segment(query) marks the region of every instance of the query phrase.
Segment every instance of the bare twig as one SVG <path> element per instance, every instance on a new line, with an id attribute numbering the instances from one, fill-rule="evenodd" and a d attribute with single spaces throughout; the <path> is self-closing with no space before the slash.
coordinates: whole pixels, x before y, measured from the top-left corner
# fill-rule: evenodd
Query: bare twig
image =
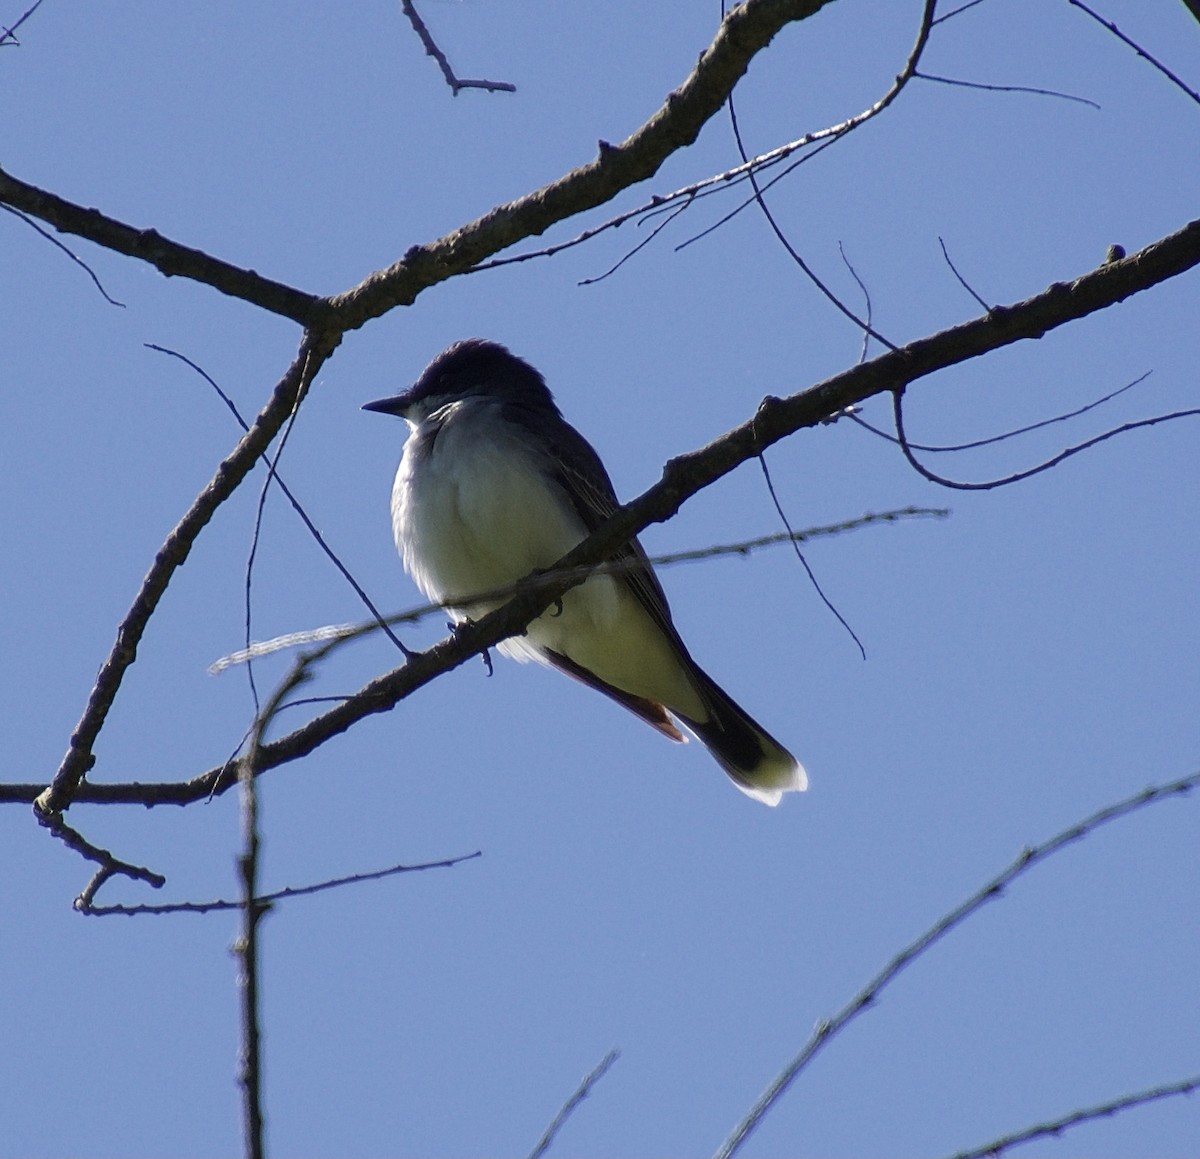
<path id="1" fill-rule="evenodd" d="M 909 464 L 926 480 L 951 489 L 965 491 L 986 491 L 1014 484 L 1053 468 L 1069 458 L 1123 433 L 1189 417 L 1200 417 L 1200 408 L 1192 408 L 1127 423 L 1068 448 L 1036 466 L 997 479 L 981 482 L 966 482 L 949 479 L 931 471 L 917 460 L 907 439 L 904 427 L 902 398 L 904 390 L 896 390 L 893 395 L 896 430 L 896 441 Z"/>
<path id="2" fill-rule="evenodd" d="M 94 763 L 93 747 L 126 672 L 135 659 L 139 642 L 175 571 L 184 563 L 196 539 L 221 503 L 235 490 L 291 413 L 295 399 L 303 393 L 336 344 L 337 337 L 307 334 L 295 361 L 277 385 L 270 400 L 250 430 L 218 468 L 216 474 L 160 548 L 131 607 L 119 627 L 116 642 L 100 670 L 81 719 L 72 734 L 70 745 L 50 786 L 37 798 L 36 807 L 42 813 L 56 813 L 68 807 L 86 773 Z"/>
<path id="3" fill-rule="evenodd" d="M 853 1021 L 876 1004 L 882 992 L 909 966 L 985 905 L 1002 897 L 1008 886 L 1031 869 L 1066 847 L 1075 844 L 1102 826 L 1130 815 L 1154 803 L 1188 794 L 1200 784 L 1200 772 L 1175 781 L 1146 789 L 1118 803 L 1106 807 L 1064 830 L 1040 845 L 1025 849 L 1010 865 L 902 950 L 828 1021 L 822 1022 L 800 1052 L 780 1073 L 715 1154 L 718 1159 L 731 1159 L 760 1124 L 766 1115 L 799 1075 L 825 1047 Z"/>
<path id="4" fill-rule="evenodd" d="M 270 478 L 274 480 L 316 543 L 350 585 L 364 605 L 374 618 L 376 625 L 382 629 L 392 642 L 402 653 L 407 654 L 407 649 L 391 630 L 389 624 L 400 621 L 389 621 L 384 618 L 368 595 L 331 547 L 290 488 L 276 469 L 276 463 L 265 454 L 263 460 Z M 146 343 L 147 348 L 175 357 L 197 372 L 214 390 L 225 403 L 242 429 L 249 433 L 249 427 L 234 402 L 209 374 L 191 359 L 176 351 L 154 344 Z"/>
<path id="5" fill-rule="evenodd" d="M 242 1011 L 242 1034 L 238 1078 L 243 1097 L 243 1127 L 246 1159 L 263 1159 L 265 1152 L 265 1128 L 262 1097 L 262 1048 L 259 988 L 260 976 L 259 927 L 271 904 L 260 898 L 258 887 L 259 859 L 261 840 L 256 780 L 264 735 L 287 696 L 311 677 L 307 659 L 302 654 L 256 720 L 248 753 L 238 764 L 238 780 L 241 802 L 242 851 L 237 862 L 242 891 L 240 908 L 242 916 L 241 931 L 233 949 L 238 961 L 238 988 Z"/>
<path id="6" fill-rule="evenodd" d="M 1066 0 L 1069 4 L 1081 10 L 1126 45 L 1134 50 L 1137 55 L 1146 61 L 1174 84 L 1192 100 L 1200 105 L 1200 94 L 1185 83 L 1182 79 L 1129 37 L 1120 31 L 1116 24 L 1104 18 L 1080 0 Z M 1200 4 L 1195 0 L 1183 0 L 1195 17 L 1200 21 Z"/>
<path id="7" fill-rule="evenodd" d="M 965 279 L 959 271 L 950 257 L 944 241 L 940 235 L 938 239 L 945 261 L 960 284 L 982 309 L 988 312 L 992 306 L 983 299 Z"/>
<path id="8" fill-rule="evenodd" d="M 1132 381 L 1092 402 L 1073 410 L 996 435 L 959 444 L 945 445 L 933 445 L 917 443 L 907 440 L 909 449 L 930 453 L 943 453 L 960 452 L 994 444 L 1059 423 L 1078 417 L 1112 400 L 1146 380 L 1152 372 L 1148 371 Z M 848 414 L 848 418 L 870 432 L 896 445 L 900 445 L 900 440 L 895 436 L 878 428 L 855 414 Z"/>
<path id="9" fill-rule="evenodd" d="M 15 36 L 16 30 L 30 17 L 37 11 L 43 0 L 35 0 L 31 7 L 11 26 L 0 28 L 0 47 L 11 46 L 19 46 L 19 42 Z"/>
<path id="10" fill-rule="evenodd" d="M 257 896 L 253 904 L 265 907 L 275 902 L 314 894 L 349 885 L 378 880 L 405 873 L 412 873 L 439 868 L 448 868 L 482 856 L 481 850 L 468 854 L 430 862 L 411 864 L 398 864 L 384 869 L 354 874 L 298 887 L 287 887 Z M 199 914 L 244 909 L 248 903 L 243 899 L 233 900 L 216 899 L 206 902 L 184 902 L 157 904 L 119 905 L 77 907 L 90 916 L 113 916 L 163 915 L 180 913 Z"/>
<path id="11" fill-rule="evenodd" d="M 934 25 L 942 23 L 960 15 L 984 2 L 984 0 L 967 0 L 967 2 L 961 4 L 956 8 L 937 17 L 934 21 Z"/>
<path id="12" fill-rule="evenodd" d="M 825 606 L 834 616 L 854 641 L 864 662 L 867 658 L 865 647 L 857 634 L 836 606 L 831 601 L 821 586 L 800 547 L 798 535 L 793 532 L 790 522 L 778 497 L 764 454 L 759 454 L 758 460 L 769 494 L 777 514 L 787 530 L 786 540 L 791 543 L 794 553 L 806 573 L 810 583 Z"/>
<path id="13" fill-rule="evenodd" d="M 35 221 L 26 214 L 8 205 L 0 205 L 1 208 L 11 213 L 33 229 L 41 236 L 63 252 L 76 264 L 86 272 L 98 291 L 108 303 L 116 307 L 125 308 L 125 303 L 118 301 L 110 296 L 91 267 L 85 262 L 67 246 L 44 229 Z"/>
<path id="14" fill-rule="evenodd" d="M 968 88 L 992 92 L 1021 93 L 1050 97 L 1086 105 L 1097 110 L 1101 109 L 1100 104 L 1090 99 L 1050 89 L 1030 86 L 993 84 L 953 78 L 916 71 L 913 76 L 926 81 L 951 86 Z"/>
<path id="15" fill-rule="evenodd" d="M 1166 1084 L 1114 1099 L 1102 1104 L 1072 1112 L 1058 1119 L 1037 1125 L 996 1139 L 980 1148 L 955 1154 L 954 1159 L 991 1159 L 1014 1147 L 1040 1138 L 1059 1137 L 1066 1131 L 1084 1123 L 1110 1117 L 1135 1107 L 1182 1095 L 1189 1095 L 1200 1089 L 1200 1074 L 1174 1083 Z"/>
<path id="16" fill-rule="evenodd" d="M 516 86 L 508 82 L 499 82 L 484 80 L 459 79 L 454 72 L 448 60 L 435 41 L 411 0 L 401 0 L 401 8 L 421 41 L 426 53 L 436 61 L 454 96 L 464 89 L 481 89 L 489 91 L 516 92 Z"/>
<path id="17" fill-rule="evenodd" d="M 75 901 L 75 908 L 84 911 L 90 906 L 92 898 L 101 886 L 113 876 L 125 876 L 135 880 L 143 881 L 157 889 L 165 886 L 166 878 L 150 869 L 121 860 L 108 851 L 87 841 L 78 831 L 67 825 L 60 814 L 38 814 L 39 823 L 68 847 L 100 867 L 89 883 Z"/>
<path id="18" fill-rule="evenodd" d="M 873 321 L 873 309 L 871 297 L 868 288 L 847 256 L 843 243 L 839 241 L 838 246 L 840 255 L 844 264 L 862 293 L 865 307 L 865 319 L 868 327 L 863 330 L 859 359 L 860 363 L 865 361 L 869 352 L 869 345 L 871 334 L 870 328 Z"/>
<path id="19" fill-rule="evenodd" d="M 603 1077 L 619 1057 L 619 1051 L 613 1049 L 602 1060 L 581 1082 L 550 1124 L 530 1154 L 530 1159 L 541 1159 L 547 1153 L 555 1138 L 569 1117 L 589 1094 L 598 1081 Z"/>
<path id="20" fill-rule="evenodd" d="M 871 513 L 835 524 L 762 536 L 736 542 L 650 556 L 648 561 L 657 568 L 692 562 L 706 561 L 729 555 L 747 556 L 760 549 L 792 543 L 802 543 L 859 529 L 872 524 L 897 522 L 904 519 L 925 517 L 942 518 L 949 515 L 948 509 L 909 507 L 878 513 Z M 216 675 L 239 664 L 287 649 L 314 644 L 336 646 L 379 630 L 378 622 L 370 621 L 356 624 L 326 625 L 313 629 L 294 632 L 254 644 L 249 648 L 220 657 L 208 670 Z M 559 574 L 555 568 L 513 585 L 471 595 L 468 600 L 487 602 L 510 598 L 519 591 L 550 582 Z M 411 623 L 467 603 L 468 599 L 454 597 L 445 601 L 427 604 L 387 617 L 388 624 Z M 599 565 L 582 569 L 580 575 L 595 574 L 620 575 L 640 566 L 640 561 L 608 561 Z"/>
<path id="21" fill-rule="evenodd" d="M 332 299 L 320 298 L 267 279 L 160 236 L 154 230 L 139 230 L 96 211 L 72 203 L 0 171 L 0 200 L 56 227 L 152 264 L 166 275 L 183 275 L 315 329 L 352 330 L 400 305 L 409 305 L 427 288 L 473 269 L 495 254 L 566 219 L 606 203 L 623 190 L 653 176 L 668 157 L 691 144 L 747 70 L 752 60 L 784 26 L 809 18 L 834 0 L 747 0 L 730 13 L 688 77 L 668 97 L 662 107 L 625 141 L 605 148 L 595 160 L 433 242 L 411 247 L 400 261 Z"/>
<path id="22" fill-rule="evenodd" d="M 311 327 L 318 327 L 329 318 L 323 299 L 259 275 L 253 270 L 243 269 L 169 239 L 150 229 L 142 230 L 21 181 L 0 169 L 0 202 L 53 225 L 59 231 L 78 235 L 106 248 L 149 263 L 166 276 L 183 276 L 209 285 L 226 294 Z"/>
<path id="23" fill-rule="evenodd" d="M 910 78 L 902 72 L 883 96 L 868 108 L 842 122 L 807 134 L 747 160 L 732 168 L 677 189 L 671 193 L 653 196 L 648 202 L 583 231 L 572 239 L 536 250 L 478 263 L 474 269 L 483 270 L 553 255 L 586 242 L 603 232 L 617 228 L 631 220 L 670 211 L 680 201 L 690 203 L 743 182 L 752 174 L 772 168 L 797 152 L 815 145 L 819 146 L 762 187 L 764 191 L 790 173 L 795 166 L 816 155 L 819 150 L 839 139 L 884 111 L 894 101 Z M 698 240 L 756 201 L 751 197 L 689 241 Z"/>
<path id="24" fill-rule="evenodd" d="M 883 346 L 894 351 L 895 345 L 878 333 L 867 320 L 861 319 L 836 296 L 799 253 L 778 223 L 766 202 L 755 170 L 751 169 L 747 174 L 753 190 L 753 202 L 757 204 L 769 226 L 787 253 L 810 281 L 831 304 L 865 334 L 875 338 Z M 917 36 L 904 66 L 883 101 L 873 108 L 876 113 L 896 98 L 914 75 L 928 40 L 936 7 L 937 0 L 925 0 Z M 737 121 L 732 92 L 727 102 L 736 144 L 744 164 L 749 161 Z"/>

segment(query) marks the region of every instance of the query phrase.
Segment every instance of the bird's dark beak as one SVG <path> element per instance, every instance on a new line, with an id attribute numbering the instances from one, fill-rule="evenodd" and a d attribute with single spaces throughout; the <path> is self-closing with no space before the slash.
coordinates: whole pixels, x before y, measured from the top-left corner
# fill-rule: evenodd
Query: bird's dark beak
<path id="1" fill-rule="evenodd" d="M 408 393 L 373 401 L 363 405 L 361 410 L 393 415 L 403 417 L 410 401 Z"/>

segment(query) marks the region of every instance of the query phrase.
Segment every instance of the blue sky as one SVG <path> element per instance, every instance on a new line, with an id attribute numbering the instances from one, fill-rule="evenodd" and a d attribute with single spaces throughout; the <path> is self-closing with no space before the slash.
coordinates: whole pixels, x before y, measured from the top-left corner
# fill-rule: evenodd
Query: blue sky
<path id="1" fill-rule="evenodd" d="M 698 660 L 806 763 L 812 789 L 771 811 L 736 793 L 699 745 L 673 746 L 607 701 L 554 674 L 498 660 L 491 680 L 476 661 L 261 783 L 267 888 L 480 851 L 470 863 L 284 903 L 263 924 L 269 1149 L 282 1156 L 526 1154 L 579 1079 L 614 1047 L 622 1056 L 565 1128 L 554 1153 L 616 1156 L 710 1154 L 807 1037 L 901 948 L 1020 853 L 1104 805 L 1200 768 L 1200 623 L 1196 614 L 1200 419 L 1130 433 L 1016 487 L 953 495 L 918 478 L 893 448 L 847 422 L 800 433 L 767 455 L 783 506 L 798 528 L 913 504 L 951 507 L 951 518 L 877 527 L 809 545 L 808 562 L 867 648 L 866 662 L 785 549 L 664 570 L 676 621 Z M 334 293 L 492 207 L 550 181 L 638 127 L 685 76 L 717 26 L 717 4 L 426 3 L 425 17 L 460 74 L 515 82 L 517 94 L 450 93 L 394 5 L 46 3 L 0 58 L 8 173 L 312 292 Z M 930 334 L 980 312 L 946 266 L 938 241 L 988 302 L 1014 302 L 1097 267 L 1112 242 L 1134 251 L 1196 217 L 1200 107 L 1068 3 L 989 2 L 937 28 L 924 69 L 963 80 L 1054 89 L 1100 104 L 914 82 L 890 110 L 774 187 L 770 202 L 797 249 L 857 307 L 839 242 L 871 292 L 875 325 L 894 342 Z M 1196 800 L 1159 803 L 1047 861 L 913 967 L 801 1077 L 743 1154 L 936 1155 L 1198 1071 Z M 4 451 L 5 781 L 51 778 L 152 554 L 239 435 L 220 399 L 154 342 L 192 357 L 251 415 L 296 352 L 296 326 L 82 242 L 70 243 L 125 309 L 108 306 L 78 267 L 6 213 L 0 283 L 6 323 L 0 415 Z M 564 254 L 450 281 L 348 337 L 314 383 L 280 469 L 341 558 L 382 608 L 420 602 L 391 545 L 388 498 L 404 427 L 358 408 L 409 383 L 440 348 L 474 333 L 502 341 L 543 370 L 566 415 L 597 447 L 625 498 L 654 483 L 664 462 L 750 417 L 763 395 L 794 393 L 855 362 L 860 337 L 808 284 L 753 211 L 677 250 L 735 204 L 735 193 L 697 205 L 609 279 L 585 288 L 646 234 L 632 223 Z M 214 1155 L 240 1149 L 232 917 L 82 918 L 70 910 L 89 870 L 13 805 L 0 812 L 5 873 L 0 898 L 0 1155 Z M 1194 272 L 1073 326 L 919 382 L 907 392 L 909 436 L 932 444 L 974 440 L 1077 408 L 1151 371 L 1145 382 L 1086 417 L 934 465 L 965 480 L 1008 474 L 1114 425 L 1195 405 L 1198 283 Z M 253 716 L 244 673 L 207 670 L 242 641 L 242 589 L 259 479 L 222 509 L 171 586 L 98 745 L 94 781 L 185 779 L 225 758 Z M 758 152 L 854 114 L 882 95 L 908 55 L 922 5 L 844 0 L 779 36 L 736 95 L 747 147 Z M 76 806 L 69 818 L 95 842 L 168 875 L 162 894 L 117 881 L 100 901 L 199 900 L 236 893 L 237 803 L 233 794 L 182 810 Z M 277 496 L 269 501 L 254 582 L 255 637 L 361 618 L 359 601 Z M 653 554 L 779 531 L 758 467 L 745 465 L 642 537 Z M 1037 1145 L 1042 1155 L 1188 1155 L 1200 1131 L 1194 1097 L 1136 1110 Z M 1200 86 L 1200 27 L 1178 1 L 1108 0 L 1103 13 L 1191 83 Z M 547 241 L 737 163 L 725 117 L 648 183 Z M 373 639 L 331 660 L 313 693 L 344 694 L 397 663 L 394 648 Z M 445 633 L 439 616 L 404 637 L 422 647 Z M 256 668 L 263 688 L 287 669 L 279 657 Z M 863 414 L 886 427 L 881 399 Z"/>

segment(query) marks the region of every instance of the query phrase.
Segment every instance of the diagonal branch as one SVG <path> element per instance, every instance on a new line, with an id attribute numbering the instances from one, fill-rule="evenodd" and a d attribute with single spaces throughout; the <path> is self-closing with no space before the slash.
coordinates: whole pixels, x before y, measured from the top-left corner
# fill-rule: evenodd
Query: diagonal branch
<path id="1" fill-rule="evenodd" d="M 0 202 L 55 227 L 58 231 L 77 235 L 103 247 L 149 263 L 165 276 L 181 276 L 209 285 L 230 296 L 238 298 L 308 326 L 320 325 L 325 310 L 322 299 L 229 263 L 165 237 L 152 229 L 140 229 L 108 216 L 95 209 L 84 207 L 16 178 L 0 169 Z"/>
<path id="2" fill-rule="evenodd" d="M 710 46 L 703 52 L 694 70 L 646 123 L 620 145 L 601 142 L 598 157 L 539 190 L 493 210 L 436 242 L 412 247 L 400 262 L 371 276 L 351 290 L 329 300 L 346 329 L 355 328 L 399 305 L 410 305 L 425 288 L 471 269 L 484 259 L 524 239 L 544 233 L 552 225 L 607 202 L 623 190 L 653 176 L 669 156 L 693 143 L 704 126 L 719 110 L 754 58 L 785 25 L 810 17 L 834 0 L 747 0 L 724 19 Z"/>
<path id="3" fill-rule="evenodd" d="M 150 263 L 168 276 L 184 276 L 313 328 L 353 329 L 399 305 L 410 305 L 427 288 L 473 268 L 480 261 L 563 220 L 607 202 L 623 190 L 654 175 L 669 156 L 693 143 L 708 120 L 717 113 L 752 61 L 785 25 L 806 19 L 835 0 L 747 0 L 727 16 L 692 72 L 640 129 L 619 145 L 601 144 L 598 157 L 539 190 L 498 208 L 437 241 L 412 247 L 398 263 L 373 274 L 357 286 L 331 299 L 310 295 L 222 261 L 148 230 L 140 230 L 94 210 L 76 205 L 0 171 L 0 202 L 103 246 Z"/>
<path id="4" fill-rule="evenodd" d="M 262 771 L 303 757 L 366 716 L 385 711 L 438 676 L 518 632 L 584 577 L 581 569 L 606 560 L 648 525 L 670 519 L 687 499 L 780 440 L 872 396 L 901 388 L 921 378 L 1018 341 L 1042 337 L 1049 331 L 1117 303 L 1200 264 L 1200 224 L 1198 220 L 1128 257 L 1102 266 L 1070 283 L 1055 283 L 1040 294 L 1010 306 L 997 307 L 982 316 L 866 361 L 789 398 L 765 398 L 754 418 L 702 448 L 667 462 L 661 480 L 621 509 L 556 565 L 564 574 L 521 592 L 509 603 L 411 658 L 404 666 L 375 679 L 343 703 L 261 748 L 258 766 Z M 68 781 L 70 792 L 50 799 L 155 804 L 184 804 L 227 789 L 232 781 L 224 764 L 187 781 L 167 785 L 121 784 L 78 786 L 78 778 Z M 37 794 L 37 786 L 6 785 L 0 800 L 28 800 Z M 90 763 L 90 748 L 84 743 L 82 759 Z"/>
<path id="5" fill-rule="evenodd" d="M 715 1159 L 732 1159 L 801 1072 L 848 1025 L 877 1003 L 880 994 L 908 967 L 987 904 L 1002 897 L 1009 885 L 1049 857 L 1089 836 L 1097 829 L 1155 803 L 1189 794 L 1200 785 L 1200 772 L 1169 783 L 1151 787 L 1122 801 L 1102 809 L 1037 846 L 1026 848 L 1010 865 L 899 952 L 831 1019 L 820 1023 L 803 1048 L 780 1073 L 715 1154 Z"/>
<path id="6" fill-rule="evenodd" d="M 337 344 L 338 336 L 307 333 L 297 356 L 276 387 L 270 400 L 230 455 L 218 467 L 215 474 L 159 550 L 130 609 L 119 626 L 116 641 L 99 672 L 82 717 L 71 736 L 69 747 L 50 786 L 37 798 L 36 807 L 41 814 L 55 814 L 68 807 L 84 777 L 95 762 L 93 747 L 128 668 L 134 662 L 143 633 L 175 571 L 185 562 L 193 544 L 214 513 L 250 471 L 293 410 L 309 384 Z"/>

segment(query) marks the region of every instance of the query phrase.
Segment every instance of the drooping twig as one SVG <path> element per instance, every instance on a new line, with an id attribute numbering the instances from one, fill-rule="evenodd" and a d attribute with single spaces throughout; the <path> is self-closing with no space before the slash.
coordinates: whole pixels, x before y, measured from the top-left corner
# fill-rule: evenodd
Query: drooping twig
<path id="1" fill-rule="evenodd" d="M 865 647 L 856 632 L 825 593 L 801 549 L 797 535 L 793 532 L 790 522 L 778 497 L 764 454 L 759 454 L 758 460 L 769 494 L 777 514 L 787 530 L 786 537 L 817 595 L 854 641 L 864 661 L 867 657 Z"/>
<path id="2" fill-rule="evenodd" d="M 1006 868 L 902 950 L 829 1020 L 821 1023 L 802 1049 L 780 1073 L 716 1153 L 716 1159 L 731 1159 L 761 1123 L 766 1114 L 819 1053 L 854 1020 L 876 1004 L 883 991 L 907 968 L 985 905 L 1000 898 L 1014 881 L 1064 848 L 1080 841 L 1100 827 L 1134 813 L 1152 804 L 1187 794 L 1200 785 L 1200 772 L 1174 781 L 1149 788 L 1113 805 L 1105 807 L 1039 845 L 1026 849 Z"/>
<path id="3" fill-rule="evenodd" d="M 278 471 L 274 462 L 264 455 L 264 462 L 269 475 L 276 483 L 318 546 L 346 580 L 379 626 L 402 653 L 407 654 L 407 649 L 390 629 L 390 624 L 398 621 L 389 621 L 384 618 L 366 592 L 334 551 Z M 234 402 L 209 374 L 191 359 L 176 351 L 154 344 L 146 343 L 147 348 L 172 356 L 183 362 L 205 379 L 224 402 L 243 431 L 249 432 L 248 425 Z"/>
<path id="4" fill-rule="evenodd" d="M 1032 86 L 993 84 L 948 77 L 916 71 L 913 78 L 950 86 L 961 87 L 993 92 L 1018 93 L 1043 96 L 1083 104 L 1097 110 L 1101 109 L 1100 104 L 1090 99 L 1054 90 Z"/>
<path id="5" fill-rule="evenodd" d="M 982 309 L 988 312 L 992 306 L 980 296 L 961 274 L 951 259 L 943 238 L 939 235 L 938 240 L 945 261 L 960 284 Z"/>
<path id="6" fill-rule="evenodd" d="M 758 174 L 779 164 L 796 153 L 813 146 L 818 146 L 764 186 L 764 190 L 792 172 L 795 166 L 817 155 L 820 150 L 877 116 L 890 106 L 911 78 L 903 69 L 887 92 L 868 108 L 837 124 L 811 132 L 757 156 L 743 160 L 741 164 L 665 194 L 654 195 L 648 202 L 583 231 L 574 238 L 535 250 L 481 262 L 474 268 L 484 270 L 553 255 L 586 242 L 606 231 L 617 228 L 629 221 L 672 211 L 681 201 L 688 204 L 746 181 L 751 174 Z M 677 248 L 682 248 L 711 232 L 756 201 L 752 196 Z"/>
<path id="7" fill-rule="evenodd" d="M 949 489 L 965 491 L 986 491 L 1014 484 L 1056 467 L 1067 459 L 1121 434 L 1188 417 L 1200 417 L 1200 408 L 1191 408 L 1124 424 L 1066 449 L 1037 465 L 997 479 L 980 482 L 966 482 L 950 479 L 932 471 L 917 460 L 905 433 L 902 402 L 903 390 L 896 390 L 893 395 L 896 430 L 896 441 L 910 466 L 925 479 Z"/>
<path id="8" fill-rule="evenodd" d="M 515 92 L 517 87 L 512 83 L 483 80 L 460 79 L 455 74 L 447 58 L 435 41 L 411 0 L 401 0 L 402 9 L 420 40 L 427 54 L 437 62 L 446 82 L 455 97 L 462 89 L 479 89 L 490 91 Z"/>
<path id="9" fill-rule="evenodd" d="M 78 235 L 113 251 L 149 263 L 166 276 L 182 276 L 210 285 L 220 291 L 311 327 L 320 327 L 329 315 L 323 299 L 264 277 L 253 270 L 241 268 L 165 237 L 152 229 L 139 229 L 87 207 L 81 206 L 16 178 L 0 169 L 0 202 L 46 222 L 60 231 Z"/>
<path id="10" fill-rule="evenodd" d="M 541 1159 L 546 1154 L 563 1125 L 620 1056 L 619 1051 L 613 1049 L 602 1060 L 582 1081 L 557 1114 L 531 1152 L 529 1159 Z"/>
<path id="11" fill-rule="evenodd" d="M 125 303 L 119 301 L 110 296 L 92 268 L 67 246 L 48 232 L 26 214 L 8 205 L 0 205 L 0 207 L 17 217 L 33 229 L 41 236 L 64 253 L 87 274 L 100 294 L 109 304 L 121 308 L 125 308 Z"/>
<path id="12" fill-rule="evenodd" d="M 747 174 L 753 191 L 752 202 L 758 205 L 771 230 L 794 262 L 824 297 L 859 329 L 890 350 L 895 350 L 896 346 L 877 331 L 864 319 L 859 318 L 820 278 L 793 245 L 777 221 L 766 202 L 755 170 L 751 169 Z M 937 0 L 925 0 L 917 36 L 904 67 L 898 75 L 885 100 L 889 103 L 896 98 L 914 75 L 929 38 Z M 727 102 L 736 143 L 744 164 L 749 161 L 737 121 L 732 92 Z"/>
<path id="13" fill-rule="evenodd" d="M 1049 426 L 1076 418 L 1112 400 L 1146 380 L 1152 372 L 1148 371 L 1117 389 L 1083 406 L 1064 413 L 995 435 L 958 444 L 942 445 L 932 445 L 907 441 L 908 448 L 926 453 L 955 453 L 996 444 Z M 879 437 L 900 446 L 900 439 L 863 419 L 857 414 L 845 415 L 860 426 Z"/>

